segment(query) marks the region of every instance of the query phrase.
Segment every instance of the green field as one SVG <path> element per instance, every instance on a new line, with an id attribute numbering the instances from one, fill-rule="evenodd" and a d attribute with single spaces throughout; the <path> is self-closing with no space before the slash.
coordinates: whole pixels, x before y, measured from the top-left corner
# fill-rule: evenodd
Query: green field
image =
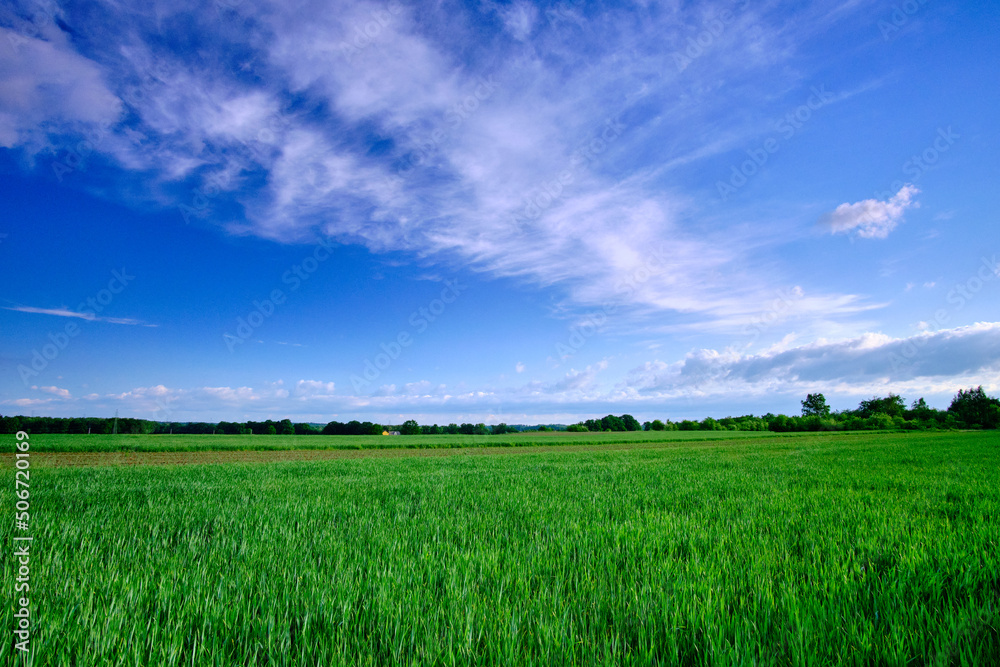
<path id="1" fill-rule="evenodd" d="M 225 435 L 94 435 L 40 434 L 31 436 L 31 451 L 46 452 L 93 452 L 214 451 L 327 450 L 346 449 L 503 447 L 664 442 L 810 436 L 806 433 L 773 434 L 768 432 L 736 431 L 674 431 L 575 433 L 562 431 L 544 432 L 532 432 L 498 435 L 337 436 Z M 845 437 L 861 435 L 865 432 L 844 432 Z"/>
<path id="2" fill-rule="evenodd" d="M 729 665 L 987 665 L 1000 663 L 1000 432 L 948 432 L 747 438 L 624 450 L 342 460 L 302 463 L 32 469 L 31 483 L 33 548 L 32 573 L 34 665 L 590 665 L 594 664 Z M 0 587 L 12 592 L 15 577 L 6 557 Z M 0 642 L 0 664 L 13 664 L 10 640 Z M 0 627 L 12 628 L 12 606 L 0 606 Z M 12 523 L 0 522 L 4 544 L 11 545 Z M 13 489 L 13 471 L 3 467 L 4 484 Z M 4 513 L 13 514 L 10 492 L 4 492 Z"/>

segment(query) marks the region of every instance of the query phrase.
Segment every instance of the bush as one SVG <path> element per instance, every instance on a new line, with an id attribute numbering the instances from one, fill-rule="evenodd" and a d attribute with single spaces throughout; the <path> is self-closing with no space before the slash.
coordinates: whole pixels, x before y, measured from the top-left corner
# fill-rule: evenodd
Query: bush
<path id="1" fill-rule="evenodd" d="M 701 423 L 700 430 L 706 431 L 723 430 L 724 428 L 714 419 L 710 417 L 706 417 Z"/>
<path id="2" fill-rule="evenodd" d="M 789 420 L 787 416 L 783 415 L 776 415 L 769 423 L 769 430 L 773 432 L 784 432 L 792 430 L 789 426 Z"/>
<path id="3" fill-rule="evenodd" d="M 841 424 L 835 419 L 830 417 L 825 417 L 820 419 L 820 424 L 819 429 L 825 431 L 832 431 L 841 430 L 842 428 Z"/>
<path id="4" fill-rule="evenodd" d="M 799 429 L 809 431 L 819 431 L 821 427 L 821 418 L 817 415 L 813 414 L 808 416 L 803 417 L 798 420 Z"/>
<path id="5" fill-rule="evenodd" d="M 892 417 L 884 413 L 875 413 L 864 420 L 865 428 L 869 430 L 882 430 L 891 429 L 895 427 Z"/>
<path id="6" fill-rule="evenodd" d="M 842 421 L 842 427 L 846 430 L 863 430 L 865 427 L 865 422 L 863 419 L 856 416 L 850 416 Z"/>

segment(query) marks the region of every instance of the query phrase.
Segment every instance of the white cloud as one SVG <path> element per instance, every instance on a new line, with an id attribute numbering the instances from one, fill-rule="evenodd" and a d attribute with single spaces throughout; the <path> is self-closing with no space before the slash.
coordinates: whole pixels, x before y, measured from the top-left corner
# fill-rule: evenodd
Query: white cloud
<path id="1" fill-rule="evenodd" d="M 530 36 L 539 11 L 536 6 L 528 2 L 516 2 L 505 7 L 498 8 L 505 27 L 516 40 L 526 41 Z"/>
<path id="2" fill-rule="evenodd" d="M 295 397 L 303 400 L 316 397 L 329 396 L 333 394 L 335 390 L 335 383 L 309 380 L 299 380 L 296 384 L 293 394 Z"/>
<path id="3" fill-rule="evenodd" d="M 666 397 L 693 395 L 727 395 L 780 393 L 822 389 L 856 392 L 876 391 L 897 387 L 922 387 L 929 391 L 941 385 L 953 386 L 957 377 L 989 384 L 1000 363 L 1000 323 L 981 323 L 972 326 L 921 334 L 901 339 L 873 333 L 838 341 L 820 341 L 796 347 L 782 346 L 756 354 L 744 354 L 734 350 L 698 350 L 673 363 L 649 362 L 632 370 L 621 387 L 628 392 Z"/>
<path id="4" fill-rule="evenodd" d="M 520 362 L 519 362 L 515 365 L 515 369 L 517 373 L 522 373 L 525 371 L 526 367 L 524 363 Z"/>
<path id="5" fill-rule="evenodd" d="M 131 318 L 119 318 L 103 316 L 99 317 L 92 312 L 80 312 L 74 311 L 64 308 L 56 308 L 54 309 L 25 306 L 7 307 L 5 305 L 4 309 L 20 312 L 48 315 L 62 317 L 78 318 L 90 321 L 103 322 L 117 324 L 153 327 L 157 327 L 158 325 L 145 323 L 143 321 Z"/>
<path id="6" fill-rule="evenodd" d="M 49 145 L 47 131 L 66 131 L 116 122 L 122 110 L 121 101 L 107 88 L 100 66 L 75 52 L 65 34 L 53 24 L 43 25 L 38 37 L 25 35 L 5 27 L 0 27 L 0 77 L 4 84 L 0 89 L 0 147 L 29 146 L 36 152 Z M 23 24 L 22 28 L 36 30 L 34 26 Z"/>
<path id="7" fill-rule="evenodd" d="M 53 316 L 77 318 L 88 320 L 96 320 L 96 315 L 90 312 L 82 313 L 63 308 L 50 309 L 24 306 L 18 306 L 16 307 L 2 307 L 5 309 L 20 312 L 51 315 Z"/>
<path id="8" fill-rule="evenodd" d="M 60 398 L 66 399 L 71 398 L 71 394 L 69 390 L 53 386 L 41 386 L 43 387 L 34 386 L 31 388 L 47 393 L 52 394 Z"/>
<path id="9" fill-rule="evenodd" d="M 859 238 L 886 238 L 893 229 L 902 221 L 905 211 L 919 206 L 914 197 L 920 192 L 914 185 L 906 184 L 896 194 L 886 201 L 870 199 L 859 202 L 842 204 L 821 219 L 822 223 L 830 228 L 832 233 L 846 233 L 854 231 Z"/>
<path id="10" fill-rule="evenodd" d="M 21 398 L 5 401 L 4 403 L 21 408 L 25 408 L 51 404 L 56 399 L 44 398 L 33 399 L 25 398 Z"/>

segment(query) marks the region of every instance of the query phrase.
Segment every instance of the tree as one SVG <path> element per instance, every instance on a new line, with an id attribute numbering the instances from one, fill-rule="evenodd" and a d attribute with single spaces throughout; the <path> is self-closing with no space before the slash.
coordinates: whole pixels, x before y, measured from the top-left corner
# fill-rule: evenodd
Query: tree
<path id="1" fill-rule="evenodd" d="M 821 392 L 816 394 L 808 394 L 805 400 L 801 402 L 803 416 L 818 416 L 820 417 L 829 416 L 830 412 L 830 408 L 827 404 L 825 397 Z"/>
<path id="2" fill-rule="evenodd" d="M 322 435 L 343 435 L 345 431 L 344 430 L 345 425 L 337 421 L 330 421 L 322 430 Z"/>
<path id="3" fill-rule="evenodd" d="M 290 419 L 285 418 L 279 423 L 278 432 L 283 435 L 295 435 L 295 429 Z"/>
<path id="4" fill-rule="evenodd" d="M 882 398 L 878 397 L 861 401 L 857 412 L 859 416 L 866 418 L 879 413 L 885 414 L 891 417 L 902 416 L 906 409 L 904 400 L 901 396 L 890 393 L 887 397 Z"/>
<path id="5" fill-rule="evenodd" d="M 711 417 L 707 417 L 700 423 L 700 430 L 710 431 L 717 430 L 724 430 L 724 428 L 720 425 L 718 421 Z"/>
<path id="6" fill-rule="evenodd" d="M 909 410 L 904 413 L 904 418 L 914 420 L 935 420 L 943 416 L 943 414 L 931 407 L 926 402 L 922 397 L 917 400 L 913 401 Z"/>
<path id="7" fill-rule="evenodd" d="M 994 429 L 1000 427 L 1000 399 L 988 396 L 980 385 L 977 389 L 959 390 L 948 410 L 949 414 L 953 414 L 967 426 Z"/>
<path id="8" fill-rule="evenodd" d="M 421 435 L 421 428 L 417 421 L 412 419 L 404 422 L 399 430 L 402 435 Z"/>
<path id="9" fill-rule="evenodd" d="M 641 426 L 637 420 L 633 416 L 629 414 L 623 414 L 620 418 L 624 425 L 626 431 L 637 431 L 641 430 Z"/>
<path id="10" fill-rule="evenodd" d="M 665 431 L 665 425 L 660 419 L 656 419 L 651 422 L 650 426 L 650 430 L 657 431 Z"/>
<path id="11" fill-rule="evenodd" d="M 625 431 L 626 427 L 625 422 L 619 417 L 612 415 L 608 415 L 601 419 L 601 424 L 602 430 L 609 431 Z"/>

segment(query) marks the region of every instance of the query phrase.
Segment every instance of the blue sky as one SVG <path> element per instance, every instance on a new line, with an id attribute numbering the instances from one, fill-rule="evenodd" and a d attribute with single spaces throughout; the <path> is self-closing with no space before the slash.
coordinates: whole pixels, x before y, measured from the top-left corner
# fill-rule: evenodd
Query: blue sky
<path id="1" fill-rule="evenodd" d="M 1000 10 L 988 3 L 925 2 L 493 3 L 171 2 L 6 3 L 0 11 L 0 412 L 62 416 L 119 414 L 161 420 L 261 419 L 519 423 L 566 422 L 610 413 L 675 419 L 798 410 L 804 394 L 821 390 L 836 409 L 891 391 L 944 408 L 959 387 L 1000 388 L 1000 238 L 998 220 Z"/>

